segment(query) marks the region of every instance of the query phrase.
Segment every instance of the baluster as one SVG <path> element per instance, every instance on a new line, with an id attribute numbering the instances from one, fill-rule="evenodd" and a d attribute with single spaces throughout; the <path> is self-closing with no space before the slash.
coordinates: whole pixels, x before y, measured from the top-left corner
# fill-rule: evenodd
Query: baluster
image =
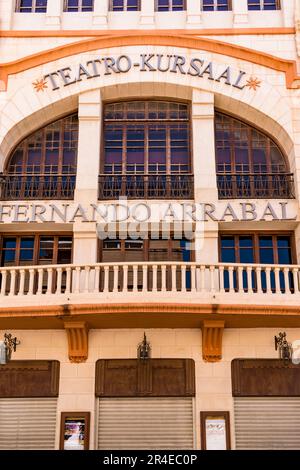
<path id="1" fill-rule="evenodd" d="M 200 269 L 201 275 L 201 292 L 204 293 L 205 291 L 205 281 L 206 267 L 202 265 Z"/>
<path id="2" fill-rule="evenodd" d="M 289 276 L 289 272 L 290 272 L 289 268 L 285 267 L 284 270 L 284 285 L 285 287 L 283 291 L 281 292 L 286 294 L 292 291 L 291 289 Z"/>
<path id="3" fill-rule="evenodd" d="M 62 280 L 62 268 L 59 267 L 55 270 L 57 271 L 56 282 L 56 292 L 54 292 L 58 295 L 61 294 Z"/>
<path id="4" fill-rule="evenodd" d="M 253 290 L 252 279 L 252 267 L 249 267 L 248 265 L 247 270 L 247 279 L 248 289 L 248 293 L 250 293 L 250 294 L 254 292 Z"/>
<path id="5" fill-rule="evenodd" d="M 100 266 L 96 266 L 94 272 L 95 272 L 94 283 L 94 287 L 93 292 L 95 293 L 99 293 L 100 289 Z"/>
<path id="6" fill-rule="evenodd" d="M 280 268 L 276 267 L 275 270 L 275 293 L 281 293 L 280 281 L 280 277 L 279 272 L 280 274 Z"/>
<path id="7" fill-rule="evenodd" d="M 34 284 L 35 270 L 33 269 L 29 269 L 29 286 L 28 295 L 33 295 Z"/>
<path id="8" fill-rule="evenodd" d="M 181 292 L 186 292 L 186 267 L 187 269 L 186 265 L 182 265 L 181 268 Z"/>
<path id="9" fill-rule="evenodd" d="M 197 266 L 193 265 L 191 267 L 191 292 L 196 292 L 196 267 Z"/>
<path id="10" fill-rule="evenodd" d="M 243 274 L 244 268 L 241 266 L 239 266 L 238 269 L 238 284 L 237 288 L 239 293 L 245 292 L 245 290 L 246 290 L 244 285 Z"/>
<path id="11" fill-rule="evenodd" d="M 153 265 L 152 268 L 152 292 L 157 292 L 158 288 L 157 283 L 157 271 L 158 267 L 157 265 Z"/>
<path id="12" fill-rule="evenodd" d="M 75 294 L 79 294 L 80 292 L 80 285 L 81 271 L 81 267 L 77 266 L 75 269 L 75 285 L 74 292 Z"/>
<path id="13" fill-rule="evenodd" d="M 128 290 L 128 265 L 124 265 L 126 266 L 123 266 L 123 292 L 127 292 Z"/>
<path id="14" fill-rule="evenodd" d="M 113 268 L 113 292 L 118 292 L 119 270 L 119 266 L 117 265 L 116 264 Z"/>
<path id="15" fill-rule="evenodd" d="M 269 267 L 267 267 L 265 271 L 266 273 L 266 291 L 267 295 L 268 293 L 272 293 L 271 288 L 271 268 Z"/>
<path id="16" fill-rule="evenodd" d="M 52 294 L 53 275 L 53 269 L 51 268 L 47 268 L 47 289 L 46 293 L 47 295 Z"/>
<path id="17" fill-rule="evenodd" d="M 71 290 L 71 277 L 72 271 L 71 267 L 67 267 L 66 270 L 66 283 L 65 294 L 70 294 Z"/>
<path id="18" fill-rule="evenodd" d="M 103 292 L 107 293 L 108 291 L 109 293 L 109 266 L 104 266 L 104 287 Z"/>
<path id="19" fill-rule="evenodd" d="M 224 266 L 219 266 L 219 292 L 221 293 L 225 293 L 224 282 Z"/>
<path id="20" fill-rule="evenodd" d="M 228 270 L 229 272 L 229 292 L 231 293 L 235 293 L 234 278 L 234 268 L 233 266 L 229 266 Z M 242 287 L 243 289 L 243 285 L 242 283 Z"/>
<path id="21" fill-rule="evenodd" d="M 25 271 L 26 270 L 22 269 L 20 271 L 20 282 L 18 295 L 24 295 L 25 276 Z"/>
<path id="22" fill-rule="evenodd" d="M 213 293 L 215 292 L 215 266 L 210 266 L 210 292 Z"/>
<path id="23" fill-rule="evenodd" d="M 196 266 L 196 274 L 195 272 L 196 280 L 196 291 L 199 292 L 201 291 L 201 271 L 199 266 Z"/>
<path id="24" fill-rule="evenodd" d="M 42 295 L 43 279 L 43 270 L 44 269 L 40 268 L 38 270 L 38 282 L 37 295 Z"/>
<path id="25" fill-rule="evenodd" d="M 177 290 L 176 275 L 177 267 L 176 265 L 172 265 L 171 269 L 172 273 L 172 284 L 171 288 L 172 292 L 176 292 Z"/>
<path id="26" fill-rule="evenodd" d="M 85 293 L 89 293 L 89 287 L 90 271 L 90 266 L 86 266 L 84 270 L 85 279 L 84 280 L 84 291 Z"/>
<path id="27" fill-rule="evenodd" d="M 161 268 L 161 292 L 165 292 L 166 290 L 166 265 L 162 265 Z"/>
<path id="28" fill-rule="evenodd" d="M 294 288 L 294 292 L 297 293 L 299 292 L 299 279 L 298 268 L 293 268 L 293 274 Z"/>
<path id="29" fill-rule="evenodd" d="M 10 283 L 9 296 L 14 296 L 15 294 L 16 275 L 16 271 L 15 270 L 11 270 L 10 273 Z"/>
<path id="30" fill-rule="evenodd" d="M 139 266 L 135 265 L 133 267 L 133 292 L 137 292 L 138 290 L 138 267 Z"/>
<path id="31" fill-rule="evenodd" d="M 261 274 L 262 270 L 261 267 L 256 267 L 256 278 L 257 288 L 257 292 L 258 294 L 262 294 L 263 292 L 262 287 Z"/>
<path id="32" fill-rule="evenodd" d="M 142 288 L 143 292 L 147 292 L 148 290 L 148 270 L 147 265 L 143 265 L 143 284 Z"/>
<path id="33" fill-rule="evenodd" d="M 1 296 L 5 296 L 6 292 L 6 287 L 7 275 L 7 271 L 5 270 L 3 271 L 1 271 Z"/>

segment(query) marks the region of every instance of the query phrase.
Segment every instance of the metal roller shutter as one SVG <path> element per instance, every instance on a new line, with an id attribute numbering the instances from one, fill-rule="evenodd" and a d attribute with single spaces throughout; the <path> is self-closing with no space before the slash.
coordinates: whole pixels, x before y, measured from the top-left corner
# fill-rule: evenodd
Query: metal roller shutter
<path id="1" fill-rule="evenodd" d="M 234 398 L 235 421 L 236 449 L 266 450 L 279 449 L 277 450 L 300 449 L 300 398 L 277 398 L 273 397 L 267 398 Z"/>
<path id="2" fill-rule="evenodd" d="M 50 450 L 55 448 L 56 418 L 57 402 L 57 398 L 0 398 L 0 450 Z"/>
<path id="3" fill-rule="evenodd" d="M 193 449 L 193 398 L 99 398 L 98 449 L 117 449 L 121 450 L 132 449 Z"/>

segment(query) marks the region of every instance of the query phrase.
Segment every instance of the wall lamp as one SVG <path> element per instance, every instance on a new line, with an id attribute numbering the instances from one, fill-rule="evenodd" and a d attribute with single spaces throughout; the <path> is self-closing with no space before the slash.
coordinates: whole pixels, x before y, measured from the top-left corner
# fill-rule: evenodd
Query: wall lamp
<path id="1" fill-rule="evenodd" d="M 280 332 L 277 337 L 276 335 L 275 338 L 275 351 L 279 350 L 279 356 L 287 365 L 292 359 L 292 347 L 291 343 L 288 343 L 286 336 L 286 332 Z"/>
<path id="2" fill-rule="evenodd" d="M 151 355 L 151 349 L 150 344 L 147 340 L 146 335 L 144 332 L 144 337 L 142 342 L 138 344 L 137 355 L 138 359 L 143 360 L 145 360 L 150 359 Z"/>
<path id="3" fill-rule="evenodd" d="M 4 365 L 8 363 L 11 359 L 12 352 L 16 352 L 16 348 L 20 343 L 16 337 L 12 337 L 12 334 L 5 333 L 4 336 L 4 340 L 0 342 L 0 365 Z"/>

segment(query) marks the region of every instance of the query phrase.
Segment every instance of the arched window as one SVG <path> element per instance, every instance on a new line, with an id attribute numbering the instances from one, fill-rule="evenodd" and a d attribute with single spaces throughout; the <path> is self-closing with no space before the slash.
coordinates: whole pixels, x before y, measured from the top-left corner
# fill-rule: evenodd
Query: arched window
<path id="1" fill-rule="evenodd" d="M 54 122 L 35 132 L 26 138 L 19 144 L 10 157 L 3 176 L 2 191 L 1 197 L 5 199 L 68 199 L 73 198 L 75 184 L 78 140 L 78 120 L 77 113 Z"/>
<path id="2" fill-rule="evenodd" d="M 222 113 L 216 111 L 215 120 L 216 146 L 216 156 L 217 176 L 219 195 L 220 199 L 241 198 L 293 198 L 293 176 L 289 171 L 286 159 L 277 144 L 267 135 L 246 123 Z"/>
<path id="3" fill-rule="evenodd" d="M 104 154 L 102 160 L 100 182 L 100 199 L 115 199 L 122 195 L 131 198 L 191 198 L 193 189 L 191 170 L 190 141 L 190 120 L 189 105 L 182 103 L 159 101 L 132 101 L 107 104 L 104 110 Z"/>

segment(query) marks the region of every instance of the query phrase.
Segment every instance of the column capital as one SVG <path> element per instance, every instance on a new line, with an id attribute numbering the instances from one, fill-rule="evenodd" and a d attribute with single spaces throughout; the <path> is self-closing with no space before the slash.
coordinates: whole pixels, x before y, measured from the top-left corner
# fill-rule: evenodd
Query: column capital
<path id="1" fill-rule="evenodd" d="M 47 2 L 46 21 L 46 25 L 54 29 L 55 29 L 61 25 L 61 17 L 63 9 L 63 0 L 52 0 Z"/>
<path id="2" fill-rule="evenodd" d="M 201 23 L 201 16 L 200 1 L 198 0 L 187 0 L 187 28 L 193 28 L 200 25 Z"/>
<path id="3" fill-rule="evenodd" d="M 248 0 L 232 0 L 233 17 L 233 21 L 234 25 L 247 24 L 248 22 Z"/>
<path id="4" fill-rule="evenodd" d="M 140 24 L 145 28 L 150 28 L 148 29 L 154 28 L 155 24 L 155 1 L 153 0 L 141 0 L 141 5 Z"/>
<path id="5" fill-rule="evenodd" d="M 105 29 L 108 27 L 108 18 L 109 4 L 109 0 L 94 0 L 93 22 L 94 25 L 98 25 Z"/>

